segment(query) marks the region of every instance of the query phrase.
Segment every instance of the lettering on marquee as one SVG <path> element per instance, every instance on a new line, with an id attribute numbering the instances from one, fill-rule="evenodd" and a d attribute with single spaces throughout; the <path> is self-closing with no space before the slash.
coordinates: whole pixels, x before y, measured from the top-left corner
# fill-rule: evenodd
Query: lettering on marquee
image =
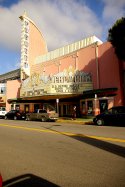
<path id="1" fill-rule="evenodd" d="M 69 69 L 59 73 L 55 75 L 42 75 L 35 73 L 23 82 L 21 88 L 21 95 L 24 96 L 34 96 L 47 95 L 52 94 L 50 95 L 69 94 L 81 94 L 84 92 L 82 91 L 93 89 L 92 82 L 92 78 L 90 73 L 86 73 L 82 71 L 76 70 L 78 71 L 68 71 L 71 70 L 71 66 Z"/>

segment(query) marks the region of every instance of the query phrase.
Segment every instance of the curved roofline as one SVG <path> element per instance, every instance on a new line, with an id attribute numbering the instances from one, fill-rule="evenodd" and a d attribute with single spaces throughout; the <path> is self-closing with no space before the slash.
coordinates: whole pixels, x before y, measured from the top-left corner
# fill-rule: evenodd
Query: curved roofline
<path id="1" fill-rule="evenodd" d="M 24 18 L 31 22 L 37 29 L 41 35 L 44 40 L 46 46 L 47 52 L 48 50 L 47 45 L 45 41 L 45 39 L 43 35 L 39 29 L 33 21 L 28 17 L 27 16 L 25 11 L 24 13 L 21 17 L 20 15 L 19 17 L 22 21 Z"/>

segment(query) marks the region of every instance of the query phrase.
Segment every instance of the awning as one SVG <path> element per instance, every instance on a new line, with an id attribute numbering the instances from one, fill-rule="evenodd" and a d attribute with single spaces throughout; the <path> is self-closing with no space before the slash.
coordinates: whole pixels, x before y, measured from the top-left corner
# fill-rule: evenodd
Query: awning
<path id="1" fill-rule="evenodd" d="M 117 95 L 117 92 L 118 88 L 103 88 L 101 89 L 96 89 L 87 91 L 83 91 L 83 98 L 94 98 L 96 93 L 97 97 L 104 97 L 105 96 L 106 97 L 113 96 Z"/>
<path id="2" fill-rule="evenodd" d="M 17 102 L 22 100 L 22 98 L 11 98 L 7 100 L 9 103 L 13 102 Z"/>
<path id="3" fill-rule="evenodd" d="M 34 96 L 30 97 L 16 98 L 11 98 L 7 100 L 9 103 L 31 103 L 36 102 L 34 103 L 43 102 L 52 102 L 57 100 L 55 99 L 59 99 L 61 101 L 66 100 L 68 101 L 74 99 L 82 98 L 82 94 L 65 94 L 61 95 L 50 95 Z"/>

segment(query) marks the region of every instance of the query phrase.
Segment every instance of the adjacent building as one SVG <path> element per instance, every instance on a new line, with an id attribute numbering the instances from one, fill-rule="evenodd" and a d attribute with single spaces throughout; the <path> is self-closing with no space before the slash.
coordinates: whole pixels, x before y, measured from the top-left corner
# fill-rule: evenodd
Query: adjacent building
<path id="1" fill-rule="evenodd" d="M 1 75 L 0 76 L 0 107 L 7 107 L 9 111 L 11 109 L 9 108 L 13 106 L 10 106 L 9 107 L 8 101 L 7 101 L 9 97 L 13 96 L 11 97 L 15 98 L 20 95 L 19 94 L 17 91 L 17 90 L 14 89 L 14 84 L 12 83 L 16 83 L 14 82 L 18 83 L 18 90 L 20 87 L 20 82 L 21 84 L 20 77 L 20 69 L 17 69 L 3 74 Z M 8 93 L 8 84 L 11 83 L 12 85 L 12 87 L 10 87 L 11 92 L 10 90 Z"/>

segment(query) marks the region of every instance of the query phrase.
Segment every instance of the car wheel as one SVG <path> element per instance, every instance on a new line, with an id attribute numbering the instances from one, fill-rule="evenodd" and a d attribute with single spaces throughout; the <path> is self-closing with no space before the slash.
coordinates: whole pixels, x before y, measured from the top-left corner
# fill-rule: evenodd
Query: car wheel
<path id="1" fill-rule="evenodd" d="M 4 119 L 7 120 L 7 116 L 5 116 Z"/>
<path id="2" fill-rule="evenodd" d="M 97 119 L 96 124 L 99 126 L 104 125 L 104 120 L 102 119 Z"/>
<path id="3" fill-rule="evenodd" d="M 42 122 L 46 122 L 48 120 L 44 117 L 42 117 L 41 120 Z"/>
<path id="4" fill-rule="evenodd" d="M 26 116 L 26 121 L 30 121 L 30 117 L 28 116 Z"/>
<path id="5" fill-rule="evenodd" d="M 17 116 L 14 116 L 14 120 L 17 120 Z"/>

